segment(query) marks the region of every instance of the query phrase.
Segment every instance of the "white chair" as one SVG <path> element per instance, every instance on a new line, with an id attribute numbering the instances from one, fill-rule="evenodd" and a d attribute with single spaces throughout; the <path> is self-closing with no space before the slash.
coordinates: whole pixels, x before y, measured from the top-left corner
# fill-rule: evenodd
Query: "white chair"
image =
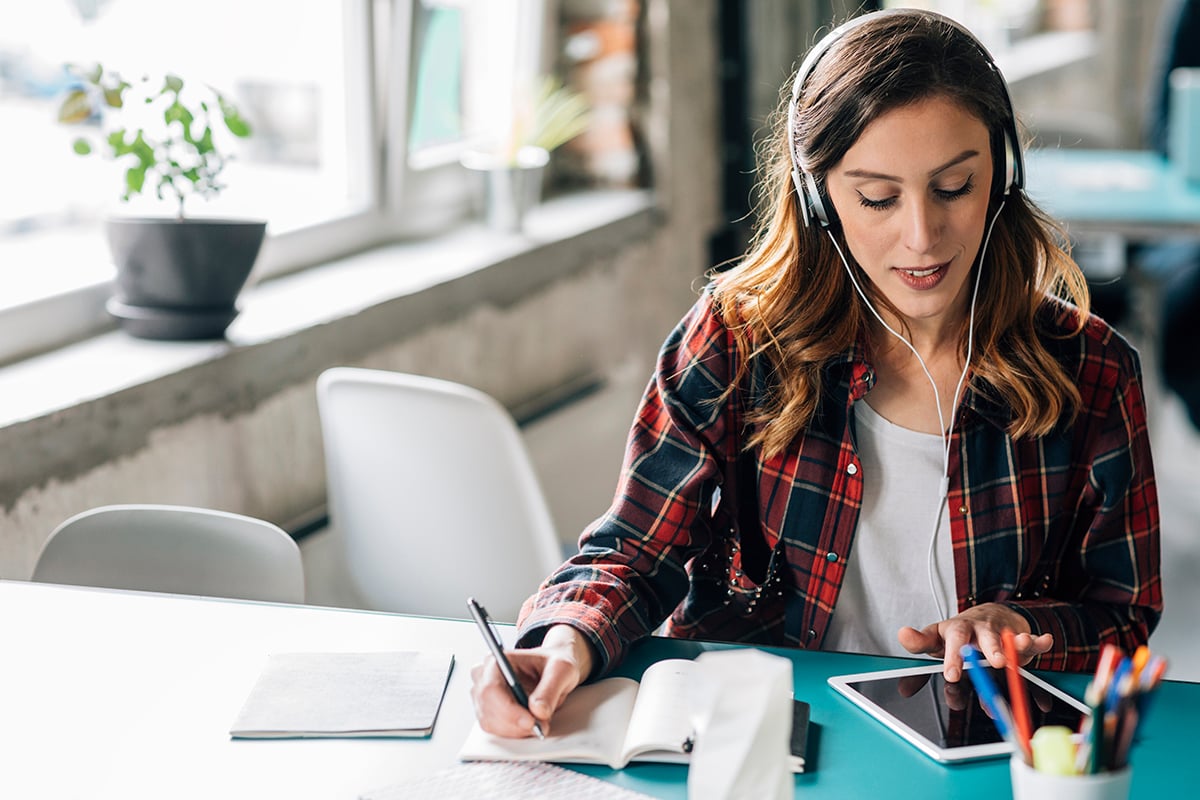
<path id="1" fill-rule="evenodd" d="M 356 591 L 369 608 L 451 618 L 466 617 L 466 598 L 474 595 L 497 621 L 514 622 L 523 601 L 563 559 L 547 504 L 518 429 L 511 415 L 489 395 L 463 385 L 427 377 L 379 370 L 338 367 L 323 372 L 317 382 L 317 401 L 324 440 L 330 525 L 342 542 L 346 569 Z"/>
<path id="2" fill-rule="evenodd" d="M 304 570 L 299 548 L 293 538 L 275 524 L 251 517 L 210 509 L 170 505 L 130 504 L 98 507 L 76 515 L 61 523 L 44 543 L 31 579 L 41 582 L 292 603 L 304 603 Z"/>

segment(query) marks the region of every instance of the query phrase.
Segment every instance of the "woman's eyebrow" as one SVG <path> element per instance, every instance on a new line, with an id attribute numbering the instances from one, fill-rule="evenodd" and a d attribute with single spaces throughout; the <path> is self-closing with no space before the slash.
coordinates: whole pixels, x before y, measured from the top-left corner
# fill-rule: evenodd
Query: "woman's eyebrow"
<path id="1" fill-rule="evenodd" d="M 928 173 L 929 177 L 933 177 L 946 170 L 980 154 L 978 150 L 970 149 L 960 153 L 943 164 L 935 168 Z M 847 177 L 883 180 L 900 183 L 901 179 L 896 176 L 860 169 L 852 169 L 844 173 Z"/>

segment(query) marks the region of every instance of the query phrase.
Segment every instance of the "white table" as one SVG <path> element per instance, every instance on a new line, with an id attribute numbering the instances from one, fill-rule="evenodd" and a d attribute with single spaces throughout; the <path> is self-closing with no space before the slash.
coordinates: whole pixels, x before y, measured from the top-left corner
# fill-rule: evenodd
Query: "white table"
<path id="1" fill-rule="evenodd" d="M 0 797 L 5 800 L 76 799 L 98 800 L 275 798 L 337 800 L 435 771 L 452 763 L 473 719 L 469 698 L 470 668 L 485 655 L 484 643 L 472 623 L 326 608 L 253 603 L 0 581 Z M 434 734 L 430 739 L 234 741 L 227 731 L 270 651 L 367 651 L 420 649 L 449 649 L 457 658 Z"/>
<path id="2" fill-rule="evenodd" d="M 484 656 L 484 645 L 472 623 L 325 608 L 261 604 L 0 581 L 0 800 L 240 800 L 244 798 L 353 800 L 363 793 L 431 773 L 452 764 L 473 720 L 468 692 L 470 667 Z M 450 649 L 458 659 L 431 739 L 230 740 L 227 731 L 270 651 L 356 651 L 418 649 Z M 814 771 L 794 777 L 797 798 L 887 797 L 891 798 L 970 797 L 979 800 L 1011 800 L 1008 765 L 1004 758 L 947 768 L 929 759 L 828 688 L 827 677 L 920 662 L 886 657 L 768 648 L 792 660 L 795 695 L 809 700 L 819 733 Z M 1135 745 L 1132 800 L 1190 797 L 1195 794 L 1193 729 L 1200 716 L 1200 684 L 1165 681 Z M 581 771 L 659 798 L 685 799 L 687 768 L 667 764 L 639 764 L 621 772 L 586 766 Z M 626 663 L 635 672 L 661 657 L 689 657 L 724 645 L 651 638 L 632 650 Z M 1078 697 L 1089 675 L 1043 675 Z"/>

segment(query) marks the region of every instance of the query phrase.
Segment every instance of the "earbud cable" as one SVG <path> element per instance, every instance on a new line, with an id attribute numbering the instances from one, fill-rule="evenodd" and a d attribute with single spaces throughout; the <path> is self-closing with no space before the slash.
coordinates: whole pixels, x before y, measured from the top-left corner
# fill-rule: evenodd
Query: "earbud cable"
<path id="1" fill-rule="evenodd" d="M 969 314 L 967 344 L 965 362 L 954 391 L 954 406 L 951 411 L 951 422 L 948 428 L 943 414 L 937 385 L 923 358 L 912 343 L 885 321 L 865 294 L 831 230 L 826 230 L 844 266 L 854 288 L 869 310 L 882 326 L 908 347 L 916 358 L 933 389 L 942 441 L 943 473 L 940 483 L 936 517 L 930 539 L 927 559 L 929 587 L 940 619 L 946 619 L 948 615 L 934 576 L 937 534 L 940 527 L 948 494 L 949 482 L 949 459 L 954 418 L 956 414 L 960 395 L 969 369 L 973 347 L 973 336 L 976 304 L 984 259 L 994 226 L 1004 205 L 1003 199 L 988 225 L 979 255 Z"/>

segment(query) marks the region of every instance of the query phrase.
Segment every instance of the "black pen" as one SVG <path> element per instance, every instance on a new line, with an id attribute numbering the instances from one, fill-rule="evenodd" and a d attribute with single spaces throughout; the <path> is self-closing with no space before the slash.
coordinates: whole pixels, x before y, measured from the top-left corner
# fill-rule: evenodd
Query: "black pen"
<path id="1" fill-rule="evenodd" d="M 501 641 L 497 633 L 493 629 L 485 609 L 473 597 L 468 599 L 467 604 L 472 616 L 481 632 L 514 698 L 522 708 L 529 710 L 529 700 L 512 667 L 504 653 Z M 544 740 L 545 736 L 539 722 L 535 719 L 534 730 L 539 739 Z"/>

